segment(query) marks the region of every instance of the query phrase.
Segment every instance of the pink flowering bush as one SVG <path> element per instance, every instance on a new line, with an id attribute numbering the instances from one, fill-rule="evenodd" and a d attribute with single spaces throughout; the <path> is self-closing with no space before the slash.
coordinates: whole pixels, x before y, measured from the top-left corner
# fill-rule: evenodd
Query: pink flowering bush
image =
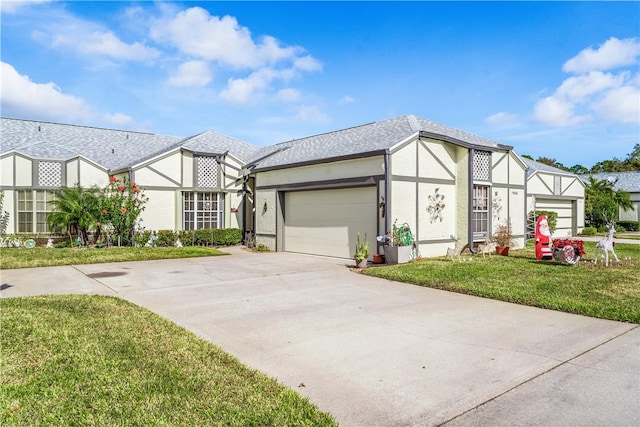
<path id="1" fill-rule="evenodd" d="M 148 200 L 143 191 L 135 182 L 129 183 L 127 179 L 120 180 L 113 176 L 111 176 L 108 184 L 103 191 L 101 217 L 98 219 L 102 226 L 108 225 L 108 227 L 111 231 L 111 238 L 115 241 L 126 244 L 131 244 L 134 240 L 134 235 L 136 226 Z"/>

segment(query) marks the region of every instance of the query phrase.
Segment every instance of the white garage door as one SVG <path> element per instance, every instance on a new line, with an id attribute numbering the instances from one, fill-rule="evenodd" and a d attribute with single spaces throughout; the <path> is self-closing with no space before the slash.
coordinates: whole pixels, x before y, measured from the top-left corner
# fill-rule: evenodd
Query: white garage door
<path id="1" fill-rule="evenodd" d="M 554 211 L 558 214 L 556 229 L 554 233 L 554 237 L 564 237 L 575 232 L 574 227 L 575 223 L 574 205 L 572 200 L 546 199 L 539 198 L 541 199 L 536 199 L 536 209 L 541 210 Z"/>
<path id="2" fill-rule="evenodd" d="M 360 187 L 356 188 L 287 192 L 285 196 L 284 235 L 284 251 L 330 256 L 344 258 L 353 258 L 357 232 L 363 237 L 366 232 L 368 239 L 370 256 L 375 250 L 377 205 L 375 187 Z"/>

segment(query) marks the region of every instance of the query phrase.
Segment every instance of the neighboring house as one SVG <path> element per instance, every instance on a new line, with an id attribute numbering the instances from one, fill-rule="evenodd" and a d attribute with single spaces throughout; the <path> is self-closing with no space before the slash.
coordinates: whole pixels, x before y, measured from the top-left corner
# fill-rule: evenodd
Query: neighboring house
<path id="1" fill-rule="evenodd" d="M 105 187 L 110 175 L 125 177 L 143 187 L 150 200 L 142 216 L 143 226 L 149 229 L 187 229 L 229 227 L 245 228 L 244 217 L 246 212 L 243 195 L 244 180 L 240 172 L 246 161 L 253 158 L 259 147 L 213 132 L 207 132 L 188 138 L 25 120 L 2 118 L 0 122 L 1 144 L 0 156 L 1 186 L 5 193 L 4 209 L 11 214 L 7 233 L 48 233 L 46 217 L 51 208 L 49 203 L 58 187 L 77 185 Z"/>
<path id="2" fill-rule="evenodd" d="M 568 235 L 575 236 L 584 229 L 584 219 L 585 187 L 579 176 L 545 164 L 525 158 L 522 159 L 527 166 L 527 213 L 536 210 L 552 211 L 557 213 L 557 222 L 554 236 L 563 237 Z M 530 231 L 534 228 L 530 225 Z"/>
<path id="3" fill-rule="evenodd" d="M 454 244 L 453 235 L 472 247 L 486 238 L 499 222 L 510 220 L 519 245 L 523 246 L 525 230 L 525 175 L 526 167 L 511 147 L 430 121 L 409 115 L 283 143 L 267 149 L 276 152 L 251 166 L 255 182 L 255 229 L 257 241 L 273 249 L 346 258 L 353 258 L 357 234 L 366 235 L 372 253 L 376 252 L 376 237 L 391 231 L 394 222 L 410 225 L 421 256 L 441 256 Z"/>
<path id="4" fill-rule="evenodd" d="M 614 183 L 613 189 L 624 191 L 630 194 L 633 207 L 632 209 L 626 211 L 620 208 L 619 215 L 619 221 L 640 221 L 640 171 L 631 171 L 627 172 L 606 172 L 593 174 L 581 175 L 581 179 L 587 184 L 591 175 L 598 181 L 606 180 Z"/>

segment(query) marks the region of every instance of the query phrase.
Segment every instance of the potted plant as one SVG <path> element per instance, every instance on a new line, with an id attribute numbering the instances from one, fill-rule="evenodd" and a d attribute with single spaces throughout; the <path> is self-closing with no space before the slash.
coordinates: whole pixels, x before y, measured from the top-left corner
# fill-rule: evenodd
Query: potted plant
<path id="1" fill-rule="evenodd" d="M 498 225 L 493 235 L 493 239 L 495 240 L 496 244 L 496 250 L 497 254 L 501 255 L 508 256 L 509 251 L 509 247 L 515 244 L 513 237 L 512 227 L 509 221 L 505 222 L 505 223 Z"/>
<path id="2" fill-rule="evenodd" d="M 401 226 L 397 226 L 397 220 L 395 220 L 393 224 L 392 232 L 389 238 L 389 245 L 385 246 L 384 251 L 386 263 L 395 264 L 407 263 L 412 259 L 413 241 L 413 237 L 409 225 L 405 223 Z"/>
<path id="3" fill-rule="evenodd" d="M 367 236 L 366 232 L 363 241 L 360 237 L 360 233 L 357 233 L 357 237 L 355 250 L 355 254 L 354 256 L 357 268 L 366 268 L 369 253 L 369 249 L 367 240 Z"/>

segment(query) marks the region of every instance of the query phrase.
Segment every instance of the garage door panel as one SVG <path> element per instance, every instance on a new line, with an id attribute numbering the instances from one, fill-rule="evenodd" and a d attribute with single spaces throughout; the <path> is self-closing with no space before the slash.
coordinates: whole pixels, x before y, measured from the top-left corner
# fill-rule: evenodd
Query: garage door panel
<path id="1" fill-rule="evenodd" d="M 536 199 L 536 210 L 543 210 L 557 212 L 557 218 L 556 229 L 554 233 L 554 237 L 563 237 L 569 234 L 571 234 L 574 228 L 574 205 L 572 200 L 550 199 Z"/>
<path id="2" fill-rule="evenodd" d="M 291 192 L 285 194 L 284 235 L 284 250 L 288 251 L 346 258 L 352 258 L 355 251 L 356 234 L 360 233 L 362 237 L 367 233 L 370 252 L 373 253 L 376 230 L 376 192 L 375 187 L 361 187 L 359 188 L 322 190 Z"/>

